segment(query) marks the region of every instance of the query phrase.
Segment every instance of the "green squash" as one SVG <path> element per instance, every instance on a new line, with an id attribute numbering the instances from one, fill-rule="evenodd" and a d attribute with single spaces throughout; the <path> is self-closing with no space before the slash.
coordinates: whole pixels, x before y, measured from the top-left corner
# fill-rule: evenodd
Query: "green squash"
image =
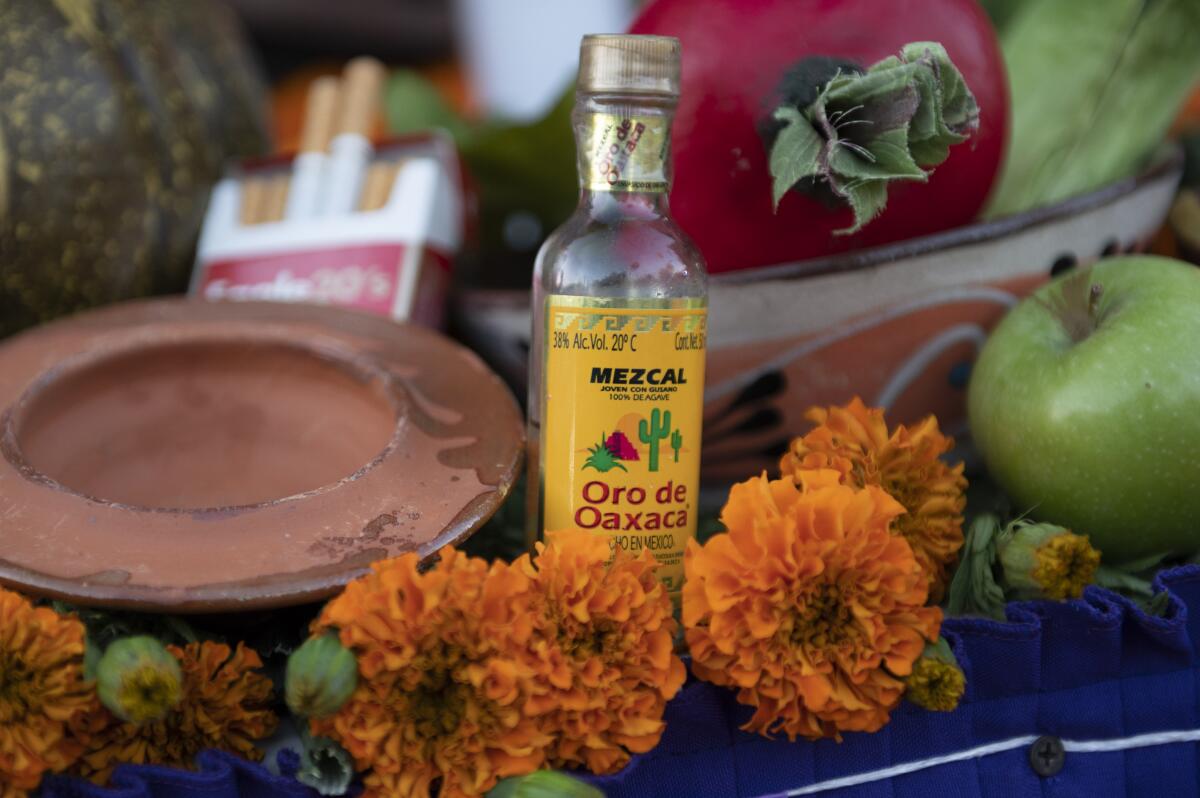
<path id="1" fill-rule="evenodd" d="M 168 0 L 0 0 L 0 336 L 63 314 L 132 297 L 180 291 L 186 287 L 208 194 L 229 158 L 263 153 L 267 143 L 263 84 L 233 13 L 221 3 Z"/>

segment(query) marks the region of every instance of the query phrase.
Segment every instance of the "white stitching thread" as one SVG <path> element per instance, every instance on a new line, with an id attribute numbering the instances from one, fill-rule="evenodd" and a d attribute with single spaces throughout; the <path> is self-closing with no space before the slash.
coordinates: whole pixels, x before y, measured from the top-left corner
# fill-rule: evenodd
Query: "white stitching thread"
<path id="1" fill-rule="evenodd" d="M 988 744 L 965 750 L 858 774 L 837 778 L 782 792 L 771 793 L 760 797 L 784 795 L 788 798 L 810 795 L 837 789 L 876 782 L 943 765 L 987 756 L 1029 746 L 1039 738 L 1034 734 Z M 1200 742 L 1200 729 L 1148 733 L 1117 739 L 1082 741 L 1062 740 L 1065 752 L 1087 753 L 1110 752 L 1178 743 Z"/>

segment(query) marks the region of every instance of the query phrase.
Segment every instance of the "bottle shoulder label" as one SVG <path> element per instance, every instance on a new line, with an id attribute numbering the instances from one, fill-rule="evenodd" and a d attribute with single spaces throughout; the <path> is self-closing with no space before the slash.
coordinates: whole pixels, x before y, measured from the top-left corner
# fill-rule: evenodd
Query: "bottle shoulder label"
<path id="1" fill-rule="evenodd" d="M 665 166 L 668 155 L 670 129 L 667 117 L 650 115 L 625 115 L 595 112 L 584 119 L 583 186 L 594 191 L 664 192 L 669 188 Z"/>
<path id="2" fill-rule="evenodd" d="M 707 307 L 704 299 L 639 300 L 587 298 L 552 295 L 546 299 L 544 368 L 546 392 L 543 407 L 541 474 L 545 532 L 571 528 L 593 530 L 636 556 L 649 548 L 662 564 L 658 575 L 673 593 L 682 587 L 684 547 L 696 530 L 707 318 Z"/>

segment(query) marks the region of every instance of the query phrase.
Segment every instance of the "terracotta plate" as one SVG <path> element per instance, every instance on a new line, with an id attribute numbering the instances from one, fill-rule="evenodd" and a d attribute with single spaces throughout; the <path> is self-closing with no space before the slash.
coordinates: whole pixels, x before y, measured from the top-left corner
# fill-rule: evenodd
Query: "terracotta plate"
<path id="1" fill-rule="evenodd" d="M 207 303 L 174 299 L 130 303 L 95 311 L 33 330 L 0 345 L 0 582 L 23 591 L 87 604 L 175 612 L 222 612 L 275 607 L 311 601 L 334 592 L 376 559 L 414 550 L 426 555 L 469 536 L 499 507 L 516 476 L 522 449 L 522 416 L 507 388 L 473 353 L 430 331 L 348 311 L 283 304 Z"/>

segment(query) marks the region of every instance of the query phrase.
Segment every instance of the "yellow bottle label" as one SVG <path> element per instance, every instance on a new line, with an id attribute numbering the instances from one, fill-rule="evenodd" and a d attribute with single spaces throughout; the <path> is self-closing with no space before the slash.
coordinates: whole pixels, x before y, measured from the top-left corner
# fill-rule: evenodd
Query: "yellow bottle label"
<path id="1" fill-rule="evenodd" d="M 661 116 L 644 116 L 595 113 L 585 119 L 584 149 L 580 154 L 584 160 L 581 171 L 585 188 L 595 191 L 665 192 L 669 189 L 665 168 L 670 135 L 668 118 Z"/>
<path id="2" fill-rule="evenodd" d="M 546 300 L 545 396 L 541 439 L 544 530 L 575 528 L 591 530 L 636 555 L 649 548 L 663 564 L 658 573 L 671 592 L 680 591 L 683 580 L 683 550 L 696 531 L 704 379 L 707 308 L 705 299 L 642 300 L 586 298 L 554 295 Z"/>

